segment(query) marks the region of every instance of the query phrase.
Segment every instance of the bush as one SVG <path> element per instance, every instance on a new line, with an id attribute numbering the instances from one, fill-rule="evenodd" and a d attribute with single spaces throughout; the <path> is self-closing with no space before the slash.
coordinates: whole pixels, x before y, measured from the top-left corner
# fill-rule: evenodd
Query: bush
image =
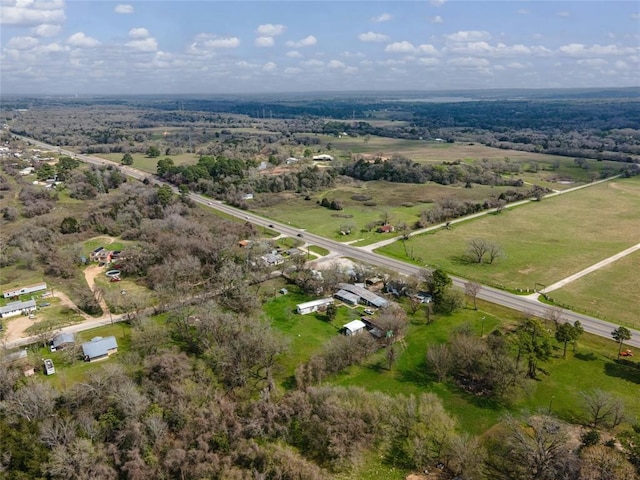
<path id="1" fill-rule="evenodd" d="M 368 206 L 377 206 L 377 203 L 374 201 L 367 201 L 363 203 L 365 204 L 363 205 Z"/>
<path id="2" fill-rule="evenodd" d="M 357 201 L 367 201 L 372 199 L 372 197 L 368 195 L 362 194 L 357 194 L 352 196 L 351 195 L 351 199 Z"/>
<path id="3" fill-rule="evenodd" d="M 599 444 L 600 438 L 600 433 L 596 430 L 590 430 L 583 433 L 580 438 L 582 447 L 587 447 Z"/>

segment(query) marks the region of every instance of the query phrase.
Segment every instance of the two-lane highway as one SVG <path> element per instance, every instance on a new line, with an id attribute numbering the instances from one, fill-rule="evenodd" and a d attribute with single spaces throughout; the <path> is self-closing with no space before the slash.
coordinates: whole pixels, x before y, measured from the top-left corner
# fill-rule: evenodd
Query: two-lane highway
<path id="1" fill-rule="evenodd" d="M 218 210 L 227 214 L 293 237 L 301 235 L 305 242 L 322 247 L 340 256 L 348 257 L 362 263 L 381 266 L 403 274 L 409 275 L 418 273 L 422 267 L 409 264 L 405 262 L 325 238 L 285 224 L 261 217 L 252 213 L 241 210 L 197 194 L 189 195 L 194 201 Z M 487 286 L 482 286 L 478 294 L 478 298 L 522 312 L 540 317 L 544 317 L 551 307 L 525 296 L 521 296 Z M 89 155 L 83 155 L 25 137 L 19 137 L 34 145 L 74 157 L 88 163 L 100 165 L 112 165 L 119 166 L 126 175 L 141 180 L 152 176 L 147 173 L 129 166 L 123 167 L 114 162 Z M 562 314 L 564 319 L 572 323 L 579 319 L 585 331 L 602 337 L 611 339 L 611 333 L 617 325 L 592 317 L 563 309 Z M 633 337 L 624 344 L 640 348 L 640 331 L 630 329 Z M 464 287 L 466 280 L 456 277 L 451 277 L 455 286 Z M 164 182 L 154 179 L 155 184 L 166 184 L 176 191 L 175 187 Z"/>

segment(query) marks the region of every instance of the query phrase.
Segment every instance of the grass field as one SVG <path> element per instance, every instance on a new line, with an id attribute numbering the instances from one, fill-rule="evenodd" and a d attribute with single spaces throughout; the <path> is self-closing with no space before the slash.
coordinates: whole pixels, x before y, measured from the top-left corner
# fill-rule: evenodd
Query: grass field
<path id="1" fill-rule="evenodd" d="M 640 329 L 640 251 L 637 251 L 615 262 L 570 283 L 558 290 L 549 293 L 549 297 L 556 303 L 597 317 L 618 324 Z"/>
<path id="2" fill-rule="evenodd" d="M 632 179 L 609 182 L 545 200 L 459 224 L 451 229 L 414 237 L 407 241 L 407 247 L 421 263 L 440 267 L 453 274 L 511 290 L 534 288 L 536 284 L 549 285 L 600 261 L 637 243 L 640 218 L 640 176 Z M 474 238 L 483 238 L 498 243 L 506 253 L 492 265 L 469 263 L 464 257 L 468 241 Z M 404 247 L 398 241 L 391 245 L 381 248 L 378 252 L 405 259 Z"/>
<path id="3" fill-rule="evenodd" d="M 199 158 L 199 155 L 188 153 L 177 155 L 162 155 L 158 157 L 149 157 L 143 153 L 131 153 L 134 160 L 132 167 L 154 174 L 156 173 L 158 160 L 166 158 L 170 158 L 174 161 L 175 165 L 185 165 L 196 164 Z M 123 154 L 121 153 L 112 153 L 108 154 L 98 154 L 92 155 L 118 163 L 122 160 Z"/>
<path id="4" fill-rule="evenodd" d="M 412 227 L 419 218 L 421 211 L 430 209 L 433 202 L 454 197 L 461 201 L 480 201 L 492 195 L 497 195 L 510 187 L 499 187 L 479 186 L 469 189 L 433 184 L 418 185 L 414 184 L 400 184 L 381 181 L 372 182 L 355 182 L 312 195 L 310 200 L 304 200 L 300 194 L 280 194 L 278 203 L 265 207 L 253 207 L 252 211 L 263 216 L 339 241 L 347 241 L 362 240 L 358 245 L 376 242 L 388 238 L 389 234 L 377 233 L 375 229 L 368 231 L 362 231 L 367 224 L 380 220 L 383 214 L 387 213 L 391 224 L 396 225 L 403 222 Z M 344 207 L 342 211 L 336 211 L 320 206 L 317 202 L 324 198 L 340 201 Z M 362 201 L 352 200 L 353 195 L 368 195 L 376 205 L 368 206 Z M 340 235 L 340 227 L 345 224 L 351 224 L 353 228 L 351 235 Z"/>

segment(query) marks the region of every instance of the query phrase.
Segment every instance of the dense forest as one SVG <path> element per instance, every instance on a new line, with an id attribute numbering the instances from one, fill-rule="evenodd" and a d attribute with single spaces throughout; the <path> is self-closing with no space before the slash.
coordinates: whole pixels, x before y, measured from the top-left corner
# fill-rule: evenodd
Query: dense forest
<path id="1" fill-rule="evenodd" d="M 57 145 L 80 146 L 82 152 L 111 152 L 146 151 L 149 129 L 156 127 L 190 127 L 180 140 L 165 147 L 175 153 L 189 150 L 191 145 L 205 143 L 213 138 L 219 139 L 224 132 L 212 132 L 213 128 L 248 127 L 264 120 L 273 134 L 258 140 L 264 143 L 290 142 L 295 133 L 348 134 L 354 136 L 372 135 L 411 139 L 443 138 L 449 141 L 473 141 L 500 148 L 622 162 L 636 162 L 640 154 L 640 106 L 635 88 L 606 91 L 497 92 L 493 95 L 470 92 L 450 92 L 465 101 L 437 101 L 440 95 L 427 93 L 385 94 L 323 95 L 303 99 L 293 96 L 166 97 L 84 98 L 3 98 L 2 117 L 11 120 L 12 131 Z M 377 119 L 390 120 L 383 126 L 370 124 Z M 201 152 L 205 154 L 216 154 L 221 152 Z"/>

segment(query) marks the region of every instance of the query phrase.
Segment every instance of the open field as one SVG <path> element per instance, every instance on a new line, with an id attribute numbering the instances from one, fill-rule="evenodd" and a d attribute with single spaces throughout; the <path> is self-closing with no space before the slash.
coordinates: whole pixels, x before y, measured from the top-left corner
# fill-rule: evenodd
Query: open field
<path id="1" fill-rule="evenodd" d="M 433 202 L 454 197 L 461 201 L 481 201 L 492 195 L 498 196 L 502 192 L 512 187 L 477 186 L 471 189 L 467 189 L 440 185 L 432 183 L 422 185 L 414 184 L 402 184 L 380 181 L 371 182 L 355 182 L 312 195 L 310 200 L 304 200 L 302 196 L 295 194 L 280 194 L 279 202 L 267 207 L 252 206 L 251 210 L 261 215 L 339 241 L 350 241 L 362 239 L 357 245 L 372 243 L 388 238 L 390 234 L 377 233 L 374 228 L 371 232 L 362 231 L 367 224 L 380 220 L 383 214 L 388 213 L 390 224 L 396 225 L 402 222 L 412 227 L 419 218 L 421 211 L 430 209 Z M 317 202 L 326 197 L 330 200 L 337 200 L 344 206 L 344 210 L 336 211 L 320 206 Z M 367 207 L 363 201 L 352 200 L 353 195 L 368 195 L 376 205 Z M 353 228 L 350 235 L 340 235 L 341 225 L 351 224 Z"/>
<path id="2" fill-rule="evenodd" d="M 520 207 L 459 224 L 452 229 L 414 237 L 406 242 L 406 247 L 418 263 L 441 267 L 452 274 L 511 290 L 532 289 L 541 284 L 546 286 L 581 270 L 637 243 L 640 218 L 640 177 L 609 182 Z M 496 242 L 506 253 L 492 265 L 471 263 L 464 258 L 468 240 L 482 238 Z M 405 259 L 405 251 L 400 241 L 379 250 L 380 253 Z"/>
<path id="3" fill-rule="evenodd" d="M 132 167 L 154 174 L 156 173 L 158 160 L 166 158 L 171 158 L 174 162 L 175 165 L 183 165 L 196 164 L 199 158 L 199 155 L 188 153 L 177 155 L 162 155 L 158 157 L 149 157 L 143 153 L 131 153 L 134 160 Z M 119 164 L 121 162 L 123 155 L 122 153 L 111 153 L 109 154 L 93 154 L 92 156 L 103 158 L 115 162 Z"/>
<path id="4" fill-rule="evenodd" d="M 557 304 L 615 323 L 638 329 L 640 328 L 640 252 L 637 251 L 619 260 L 568 284 L 560 289 L 549 293 L 549 297 Z"/>

